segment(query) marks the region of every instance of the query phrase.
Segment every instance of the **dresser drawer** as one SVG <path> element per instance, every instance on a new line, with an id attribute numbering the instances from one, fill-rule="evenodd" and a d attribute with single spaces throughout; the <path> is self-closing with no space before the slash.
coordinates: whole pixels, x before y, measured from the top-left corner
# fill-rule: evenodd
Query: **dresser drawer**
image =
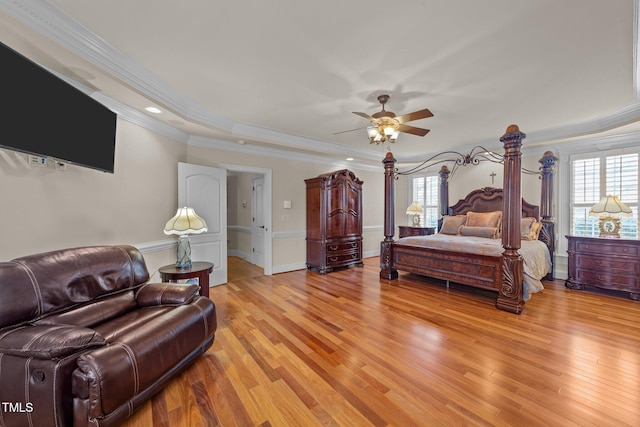
<path id="1" fill-rule="evenodd" d="M 576 277 L 576 281 L 587 286 L 594 286 L 603 287 L 602 284 L 606 284 L 606 289 L 613 289 L 630 291 L 634 289 L 640 290 L 640 284 L 637 276 L 626 276 L 606 271 L 594 271 L 581 269 L 577 271 Z"/>
<path id="2" fill-rule="evenodd" d="M 609 241 L 605 240 L 602 242 L 576 242 L 576 252 L 587 252 L 599 255 L 605 253 L 609 255 L 638 256 L 640 247 L 636 245 L 625 244 L 620 241 Z"/>
<path id="3" fill-rule="evenodd" d="M 640 274 L 640 260 L 631 260 L 620 257 L 605 257 L 588 254 L 576 254 L 575 257 L 576 267 L 580 269 L 586 269 L 600 271 L 605 270 L 620 273 L 624 273 L 634 275 Z"/>

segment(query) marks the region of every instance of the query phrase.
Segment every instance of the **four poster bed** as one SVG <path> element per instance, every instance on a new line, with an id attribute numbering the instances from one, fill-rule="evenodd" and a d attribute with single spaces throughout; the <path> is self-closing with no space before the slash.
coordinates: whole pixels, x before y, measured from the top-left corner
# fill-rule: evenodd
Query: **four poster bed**
<path id="1" fill-rule="evenodd" d="M 484 188 L 473 191 L 452 206 L 448 207 L 448 181 L 450 172 L 445 165 L 440 171 L 440 206 L 442 218 L 439 223 L 439 233 L 430 236 L 406 237 L 394 242 L 394 183 L 397 175 L 407 175 L 416 171 L 398 172 L 393 156 L 389 151 L 383 161 L 385 172 L 385 238 L 381 244 L 380 263 L 380 278 L 389 280 L 398 278 L 398 270 L 419 274 L 474 287 L 497 291 L 496 308 L 519 314 L 530 294 L 542 289 L 541 278 L 553 279 L 554 225 L 552 211 L 554 166 L 557 159 L 551 152 L 546 152 L 540 162 L 542 166 L 535 173 L 521 167 L 521 145 L 525 135 L 513 124 L 500 139 L 504 146 L 504 153 L 497 162 L 504 164 L 504 189 Z M 521 199 L 521 176 L 524 172 L 539 175 L 542 185 L 541 208 Z M 478 163 L 476 159 L 461 155 L 461 164 Z M 426 167 L 444 161 L 434 156 Z"/>

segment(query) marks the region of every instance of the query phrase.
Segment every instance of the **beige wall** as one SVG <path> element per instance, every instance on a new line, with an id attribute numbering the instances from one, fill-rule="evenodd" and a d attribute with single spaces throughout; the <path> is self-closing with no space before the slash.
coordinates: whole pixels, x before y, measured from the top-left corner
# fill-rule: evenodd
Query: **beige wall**
<path id="1" fill-rule="evenodd" d="M 185 144 L 119 119 L 117 123 L 115 174 L 110 174 L 68 164 L 66 171 L 57 171 L 50 167 L 41 168 L 28 165 L 26 154 L 0 149 L 0 192 L 1 196 L 0 221 L 3 225 L 0 260 L 9 260 L 20 256 L 67 247 L 107 244 L 135 244 L 168 239 L 162 232 L 166 220 L 175 214 L 177 199 L 177 162 L 186 160 L 187 148 Z"/>

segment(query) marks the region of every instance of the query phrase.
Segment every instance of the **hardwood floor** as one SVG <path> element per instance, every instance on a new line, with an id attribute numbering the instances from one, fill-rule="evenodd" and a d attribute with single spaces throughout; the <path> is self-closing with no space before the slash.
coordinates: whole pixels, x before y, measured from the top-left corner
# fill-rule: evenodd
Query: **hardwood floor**
<path id="1" fill-rule="evenodd" d="M 627 426 L 640 425 L 640 302 L 596 291 L 576 291 L 565 289 L 562 281 L 546 282 L 544 292 L 533 295 L 520 316 L 495 309 L 493 295 L 454 285 L 447 289 L 442 283 L 402 273 L 398 282 L 379 281 L 379 259 L 365 259 L 365 266 L 322 275 L 303 270 L 271 276 L 246 277 L 211 289 L 211 297 L 217 305 L 218 329 L 212 348 L 132 417 L 124 426 L 424 426 L 457 425 L 486 426 Z"/>
<path id="2" fill-rule="evenodd" d="M 239 257 L 233 256 L 227 256 L 227 267 L 228 273 L 227 278 L 228 282 L 233 282 L 244 279 L 262 276 L 264 275 L 264 271 L 262 267 L 259 267 Z"/>

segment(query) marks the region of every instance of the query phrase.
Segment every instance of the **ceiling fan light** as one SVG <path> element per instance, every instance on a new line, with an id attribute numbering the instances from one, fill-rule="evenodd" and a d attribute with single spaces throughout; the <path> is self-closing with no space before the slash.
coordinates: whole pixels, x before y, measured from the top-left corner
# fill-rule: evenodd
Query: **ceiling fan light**
<path id="1" fill-rule="evenodd" d="M 378 131 L 376 127 L 374 126 L 371 126 L 367 127 L 367 132 L 370 139 L 374 139 L 377 135 L 378 137 Z"/>
<path id="2" fill-rule="evenodd" d="M 378 100 L 382 106 L 382 110 L 372 115 L 360 112 L 352 112 L 355 114 L 370 121 L 370 125 L 366 128 L 370 143 L 380 144 L 385 142 L 396 143 L 401 128 L 402 132 L 424 137 L 430 130 L 406 125 L 405 123 L 415 120 L 431 117 L 434 115 L 427 109 L 416 111 L 398 116 L 393 112 L 385 110 L 385 105 L 389 99 L 389 95 L 379 95 Z"/>

